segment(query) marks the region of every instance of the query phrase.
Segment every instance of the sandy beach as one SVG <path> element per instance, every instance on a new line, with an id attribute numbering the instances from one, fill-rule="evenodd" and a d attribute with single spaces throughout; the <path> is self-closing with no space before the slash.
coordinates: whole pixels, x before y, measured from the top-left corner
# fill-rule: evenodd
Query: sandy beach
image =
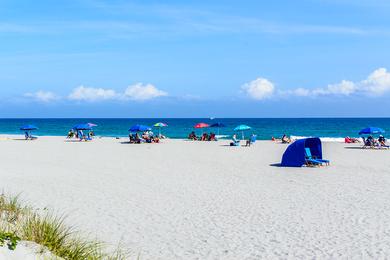
<path id="1" fill-rule="evenodd" d="M 41 208 L 46 207 L 67 216 L 67 221 L 89 235 L 114 246 L 120 243 L 142 259 L 282 259 L 301 258 L 305 259 L 390 258 L 390 151 L 362 150 L 358 144 L 323 143 L 324 157 L 332 161 L 330 167 L 314 168 L 284 168 L 276 166 L 287 146 L 269 141 L 259 141 L 251 147 L 228 147 L 229 141 L 207 142 L 193 142 L 182 140 L 165 140 L 160 144 L 126 144 L 127 139 L 102 138 L 87 143 L 67 142 L 61 137 L 43 137 L 35 141 L 23 141 L 13 137 L 1 136 L 0 141 L 0 189 L 9 194 L 19 194 L 22 200 Z"/>

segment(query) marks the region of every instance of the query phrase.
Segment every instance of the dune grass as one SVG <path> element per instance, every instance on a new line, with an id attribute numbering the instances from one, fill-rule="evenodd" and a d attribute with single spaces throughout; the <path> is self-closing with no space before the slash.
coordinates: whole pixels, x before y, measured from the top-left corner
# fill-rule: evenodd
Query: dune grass
<path id="1" fill-rule="evenodd" d="M 88 259 L 92 260 L 97 259 L 110 259 L 115 260 L 126 259 L 130 255 L 119 248 L 114 252 L 108 254 L 105 250 L 104 244 L 97 241 L 88 240 L 80 236 L 78 232 L 74 228 L 67 226 L 64 222 L 64 217 L 57 217 L 49 213 L 42 213 L 37 211 L 30 207 L 25 206 L 20 203 L 18 197 L 8 197 L 4 194 L 0 194 L 0 233 L 12 234 L 22 240 L 34 242 L 42 246 L 43 251 L 45 248 L 55 255 L 64 259 Z"/>

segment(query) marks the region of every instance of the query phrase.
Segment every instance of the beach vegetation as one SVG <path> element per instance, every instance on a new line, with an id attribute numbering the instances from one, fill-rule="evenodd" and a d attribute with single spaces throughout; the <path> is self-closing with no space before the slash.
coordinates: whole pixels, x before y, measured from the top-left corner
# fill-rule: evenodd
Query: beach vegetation
<path id="1" fill-rule="evenodd" d="M 98 259 L 108 259 L 113 260 L 128 259 L 129 253 L 119 247 L 113 252 L 107 252 L 103 243 L 85 238 L 73 227 L 68 226 L 65 222 L 65 217 L 58 217 L 46 211 L 42 211 L 23 205 L 19 201 L 18 196 L 10 197 L 0 193 L 0 246 L 6 245 L 10 250 L 14 250 L 20 240 L 34 242 L 42 247 L 42 252 L 48 250 L 57 257 L 74 260 L 83 259 L 93 260 Z"/>

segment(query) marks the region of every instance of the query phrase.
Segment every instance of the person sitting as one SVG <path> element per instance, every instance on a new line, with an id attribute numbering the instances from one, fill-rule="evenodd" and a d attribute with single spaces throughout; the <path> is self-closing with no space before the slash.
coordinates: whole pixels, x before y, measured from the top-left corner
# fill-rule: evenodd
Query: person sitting
<path id="1" fill-rule="evenodd" d="M 193 131 L 189 134 L 188 139 L 191 140 L 197 140 L 197 137 L 194 131 Z"/>
<path id="2" fill-rule="evenodd" d="M 215 133 L 210 133 L 209 140 L 210 141 L 217 141 Z"/>
<path id="3" fill-rule="evenodd" d="M 240 141 L 238 140 L 236 135 L 235 133 L 232 137 L 232 141 L 234 141 L 230 143 L 230 146 L 239 146 Z"/>
<path id="4" fill-rule="evenodd" d="M 203 133 L 202 138 L 201 136 L 201 141 L 208 141 L 209 139 L 209 137 L 207 133 Z"/>
<path id="5" fill-rule="evenodd" d="M 135 137 L 131 132 L 129 135 L 129 142 L 131 143 L 135 143 Z"/>
<path id="6" fill-rule="evenodd" d="M 291 142 L 290 138 L 287 137 L 285 133 L 282 137 L 282 140 L 281 138 L 282 143 L 286 144 L 287 142 L 287 144 Z"/>
<path id="7" fill-rule="evenodd" d="M 374 147 L 374 139 L 370 134 L 370 137 L 369 135 L 365 141 L 364 145 L 368 147 Z"/>
<path id="8" fill-rule="evenodd" d="M 383 135 L 380 135 L 378 139 L 378 143 L 382 146 L 386 146 L 386 140 Z"/>
<path id="9" fill-rule="evenodd" d="M 141 139 L 138 133 L 136 133 L 135 137 L 135 141 L 134 139 L 135 143 L 140 144 L 141 143 L 143 139 Z"/>
<path id="10" fill-rule="evenodd" d="M 67 139 L 70 139 L 74 137 L 75 135 L 74 131 L 72 130 L 74 129 L 70 129 L 67 135 Z"/>
<path id="11" fill-rule="evenodd" d="M 256 139 L 256 135 L 252 134 L 250 138 L 247 140 L 246 141 L 246 145 L 244 146 L 251 146 L 251 144 L 255 143 Z"/>
<path id="12" fill-rule="evenodd" d="M 152 140 L 154 143 L 159 143 L 159 137 L 158 136 L 154 136 Z"/>
<path id="13" fill-rule="evenodd" d="M 350 138 L 353 144 L 354 143 L 360 143 L 360 140 L 357 138 Z"/>
<path id="14" fill-rule="evenodd" d="M 89 130 L 88 136 L 91 138 L 95 136 L 94 132 L 92 129 L 90 132 Z"/>

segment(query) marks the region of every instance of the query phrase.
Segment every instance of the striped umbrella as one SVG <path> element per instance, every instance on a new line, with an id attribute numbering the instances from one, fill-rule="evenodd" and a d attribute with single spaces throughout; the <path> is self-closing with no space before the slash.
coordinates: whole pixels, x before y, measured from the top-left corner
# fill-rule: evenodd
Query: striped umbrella
<path id="1" fill-rule="evenodd" d="M 161 136 L 161 129 L 162 127 L 166 127 L 169 126 L 165 123 L 159 122 L 153 125 L 153 126 L 159 129 L 159 136 Z"/>

